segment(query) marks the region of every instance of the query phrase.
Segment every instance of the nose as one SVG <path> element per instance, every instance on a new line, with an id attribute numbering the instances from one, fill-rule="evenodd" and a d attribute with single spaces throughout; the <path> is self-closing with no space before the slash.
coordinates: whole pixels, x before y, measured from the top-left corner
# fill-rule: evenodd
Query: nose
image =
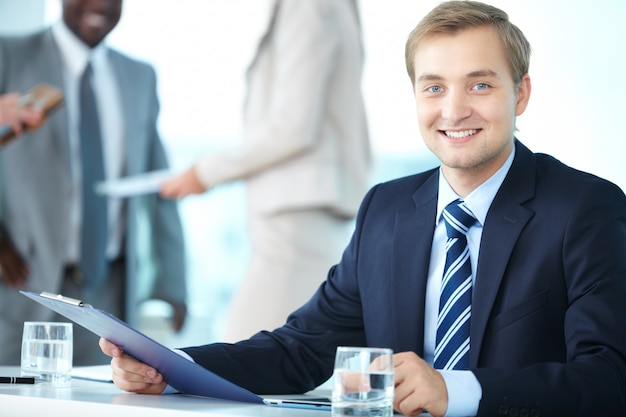
<path id="1" fill-rule="evenodd" d="M 450 123 L 455 123 L 470 116 L 472 111 L 470 103 L 470 99 L 464 91 L 454 90 L 455 89 L 448 91 L 443 100 L 441 112 L 443 118 Z"/>

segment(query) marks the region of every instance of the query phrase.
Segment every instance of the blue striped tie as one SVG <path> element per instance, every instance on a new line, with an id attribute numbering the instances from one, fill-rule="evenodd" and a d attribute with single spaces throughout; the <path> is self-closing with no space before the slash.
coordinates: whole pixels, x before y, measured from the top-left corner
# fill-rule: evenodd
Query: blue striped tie
<path id="1" fill-rule="evenodd" d="M 438 316 L 434 365 L 435 369 L 469 369 L 470 325 L 472 290 L 472 277 L 469 251 L 467 243 L 466 234 L 476 220 L 474 216 L 461 199 L 457 199 L 446 207 L 443 213 L 448 239 L 446 245 L 446 261 L 441 286 L 441 291 Z"/>

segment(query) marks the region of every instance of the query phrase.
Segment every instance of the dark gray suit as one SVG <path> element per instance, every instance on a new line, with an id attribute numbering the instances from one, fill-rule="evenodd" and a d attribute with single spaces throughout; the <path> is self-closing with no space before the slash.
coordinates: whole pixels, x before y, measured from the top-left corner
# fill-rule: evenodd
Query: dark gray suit
<path id="1" fill-rule="evenodd" d="M 65 107 L 60 107 L 40 129 L 8 144 L 0 152 L 0 224 L 31 269 L 26 290 L 56 292 L 61 288 L 69 225 L 69 196 L 72 185 L 69 160 L 68 115 Z M 165 298 L 182 303 L 186 296 L 183 235 L 176 203 L 153 196 L 129 198 L 123 213 L 126 229 L 125 240 L 127 320 L 135 325 L 139 286 L 138 280 L 139 256 L 149 256 L 153 263 L 155 275 L 149 297 Z M 127 175 L 167 168 L 168 163 L 156 126 L 159 108 L 156 92 L 156 76 L 152 67 L 110 49 L 110 59 L 118 84 L 125 127 L 123 138 L 126 157 L 124 169 Z M 60 54 L 50 29 L 32 35 L 0 39 L 0 93 L 12 91 L 23 92 L 40 82 L 63 86 L 63 72 Z M 51 318 L 50 314 L 0 281 L 0 364 L 18 363 L 22 323 L 26 320 L 46 320 Z M 85 300 L 98 306 L 98 300 Z"/>

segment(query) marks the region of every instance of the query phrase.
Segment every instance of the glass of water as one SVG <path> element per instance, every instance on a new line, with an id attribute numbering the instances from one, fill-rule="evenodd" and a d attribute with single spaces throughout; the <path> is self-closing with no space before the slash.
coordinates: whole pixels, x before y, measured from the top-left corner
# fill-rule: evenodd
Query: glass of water
<path id="1" fill-rule="evenodd" d="M 33 376 L 45 383 L 58 387 L 70 386 L 73 352 L 73 330 L 72 323 L 54 322 L 25 322 L 23 330 L 21 361 L 21 375 L 26 376 Z"/>
<path id="2" fill-rule="evenodd" d="M 382 348 L 356 347 L 337 347 L 333 380 L 332 403 L 332 417 L 358 416 L 363 417 L 391 417 L 393 413 L 394 380 L 393 353 L 392 349 Z"/>

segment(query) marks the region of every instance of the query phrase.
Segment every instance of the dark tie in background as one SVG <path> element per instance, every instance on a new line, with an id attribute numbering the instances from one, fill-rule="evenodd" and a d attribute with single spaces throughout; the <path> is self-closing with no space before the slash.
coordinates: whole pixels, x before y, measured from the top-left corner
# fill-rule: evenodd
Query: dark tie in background
<path id="1" fill-rule="evenodd" d="M 79 124 L 81 165 L 82 169 L 82 217 L 80 267 L 84 285 L 90 288 L 97 288 L 105 281 L 107 274 L 106 252 L 107 232 L 107 202 L 105 197 L 96 194 L 94 190 L 94 183 L 104 180 L 104 169 L 101 134 L 96 101 L 91 82 L 93 75 L 93 71 L 90 64 L 88 64 L 81 79 L 80 86 L 80 120 Z"/>
<path id="2" fill-rule="evenodd" d="M 472 279 L 470 258 L 466 235 L 469 229 L 476 220 L 474 216 L 461 199 L 457 199 L 446 207 L 443 213 L 448 239 L 446 245 L 446 259 L 442 281 L 437 328 L 434 367 L 438 369 L 469 369 L 470 330 L 472 287 Z"/>

